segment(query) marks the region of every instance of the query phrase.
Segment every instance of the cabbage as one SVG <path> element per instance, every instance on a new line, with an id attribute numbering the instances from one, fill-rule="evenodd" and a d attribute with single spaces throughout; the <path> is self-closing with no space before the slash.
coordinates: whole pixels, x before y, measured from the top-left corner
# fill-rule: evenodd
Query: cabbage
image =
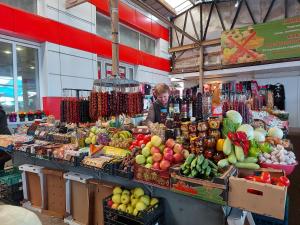
<path id="1" fill-rule="evenodd" d="M 253 134 L 255 140 L 258 142 L 264 142 L 265 140 L 265 135 L 260 131 L 255 130 L 254 132 L 254 136 Z"/>
<path id="2" fill-rule="evenodd" d="M 281 139 L 283 138 L 283 132 L 280 128 L 276 127 L 273 127 L 269 129 L 268 132 L 268 136 L 273 137 L 275 137 Z"/>
<path id="3" fill-rule="evenodd" d="M 242 119 L 243 121 L 241 114 L 238 112 L 234 110 L 230 110 L 226 112 L 226 117 L 230 119 L 233 123 L 242 124 Z"/>
<path id="4" fill-rule="evenodd" d="M 248 124 L 244 124 L 240 126 L 237 130 L 238 131 L 242 131 L 246 133 L 248 138 L 248 140 L 252 140 L 254 135 L 254 130 L 252 126 Z"/>
<path id="5" fill-rule="evenodd" d="M 267 131 L 261 127 L 257 128 L 254 130 L 260 132 L 265 136 L 267 135 Z"/>

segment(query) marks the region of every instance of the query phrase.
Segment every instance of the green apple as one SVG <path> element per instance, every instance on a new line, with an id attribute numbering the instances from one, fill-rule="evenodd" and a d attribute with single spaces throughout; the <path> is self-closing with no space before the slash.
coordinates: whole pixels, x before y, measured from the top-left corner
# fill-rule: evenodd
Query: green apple
<path id="1" fill-rule="evenodd" d="M 133 213 L 134 209 L 130 204 L 128 207 L 127 205 L 126 212 L 126 213 L 131 214 Z"/>
<path id="2" fill-rule="evenodd" d="M 134 195 L 138 198 L 144 195 L 144 190 L 141 188 L 136 188 L 134 191 Z"/>
<path id="3" fill-rule="evenodd" d="M 92 127 L 90 131 L 93 133 L 96 133 L 97 128 L 96 127 Z"/>
<path id="4" fill-rule="evenodd" d="M 148 195 L 144 195 L 142 196 L 141 196 L 139 201 L 141 201 L 147 206 L 151 205 L 150 204 L 150 197 Z"/>
<path id="5" fill-rule="evenodd" d="M 96 143 L 96 138 L 98 137 L 94 136 L 93 135 L 91 142 L 91 143 L 95 145 Z"/>
<path id="6" fill-rule="evenodd" d="M 161 145 L 162 141 L 162 140 L 159 136 L 155 135 L 151 137 L 151 142 L 153 146 L 157 147 Z"/>
<path id="7" fill-rule="evenodd" d="M 148 156 L 150 157 L 147 157 L 146 163 L 149 164 L 151 164 L 152 166 L 153 162 L 152 156 Z"/>
<path id="8" fill-rule="evenodd" d="M 162 153 L 165 148 L 165 145 L 161 144 L 159 147 L 159 148 L 161 152 Z"/>
<path id="9" fill-rule="evenodd" d="M 136 204 L 136 209 L 140 211 L 142 211 L 146 209 L 147 207 L 144 202 L 140 201 Z"/>
<path id="10" fill-rule="evenodd" d="M 138 203 L 139 199 L 131 199 L 131 204 L 133 208 L 135 208 L 137 203 Z"/>
<path id="11" fill-rule="evenodd" d="M 91 139 L 96 135 L 94 133 L 90 133 L 89 136 Z"/>
<path id="12" fill-rule="evenodd" d="M 134 208 L 133 215 L 136 216 L 137 216 L 139 212 L 139 210 L 135 209 Z"/>
<path id="13" fill-rule="evenodd" d="M 121 194 L 122 192 L 122 191 L 121 187 L 117 187 L 119 186 L 115 187 L 113 190 L 113 194 L 115 195 L 116 194 Z"/>
<path id="14" fill-rule="evenodd" d="M 123 211 L 121 212 L 126 212 L 126 210 L 127 208 L 125 204 L 122 204 L 118 206 L 118 210 Z"/>
<path id="15" fill-rule="evenodd" d="M 149 148 L 150 150 L 152 146 L 153 146 L 151 142 L 148 142 L 145 147 Z"/>
<path id="16" fill-rule="evenodd" d="M 160 202 L 159 201 L 157 198 L 152 198 L 150 202 L 151 207 L 152 206 Z"/>
<path id="17" fill-rule="evenodd" d="M 129 190 L 125 190 L 127 189 L 123 190 L 122 195 L 128 195 L 129 197 L 130 193 Z"/>
<path id="18" fill-rule="evenodd" d="M 130 199 L 129 195 L 125 194 L 123 195 L 121 195 L 121 203 L 124 204 L 128 204 L 130 200 Z"/>
<path id="19" fill-rule="evenodd" d="M 146 168 L 151 169 L 152 168 L 152 164 L 147 163 L 145 166 Z"/>
<path id="20" fill-rule="evenodd" d="M 115 203 L 120 204 L 121 202 L 121 195 L 120 194 L 116 194 L 112 196 L 112 201 Z"/>
<path id="21" fill-rule="evenodd" d="M 146 160 L 145 156 L 141 155 L 138 155 L 135 157 L 136 163 L 141 165 L 145 163 L 146 161 Z"/>
<path id="22" fill-rule="evenodd" d="M 142 150 L 142 154 L 144 157 L 148 157 L 149 156 L 151 152 L 150 153 L 150 148 L 146 147 L 145 146 Z"/>

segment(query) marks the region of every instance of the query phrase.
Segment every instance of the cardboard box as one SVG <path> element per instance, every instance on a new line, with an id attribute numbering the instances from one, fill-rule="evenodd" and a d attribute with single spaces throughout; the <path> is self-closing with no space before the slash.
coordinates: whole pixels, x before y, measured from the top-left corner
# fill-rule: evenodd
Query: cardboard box
<path id="1" fill-rule="evenodd" d="M 283 187 L 270 184 L 261 183 L 247 180 L 242 177 L 249 175 L 253 175 L 253 173 L 259 174 L 263 171 L 267 171 L 271 173 L 271 177 L 276 177 L 285 176 L 284 172 L 280 170 L 268 169 L 262 169 L 254 171 L 252 170 L 242 170 L 242 169 L 238 171 L 237 176 L 233 176 L 229 178 L 229 198 L 228 205 L 232 207 L 238 208 L 255 213 L 272 217 L 280 219 L 284 219 L 286 198 L 287 192 L 287 187 Z"/>
<path id="2" fill-rule="evenodd" d="M 205 180 L 197 178 L 190 178 L 181 175 L 180 170 L 180 166 L 175 166 L 171 168 L 171 177 L 170 181 L 171 190 L 175 192 L 193 197 L 202 200 L 211 202 L 222 205 L 227 205 L 228 197 L 228 180 L 230 176 L 236 172 L 236 169 L 231 165 L 224 174 L 220 177 L 215 178 L 211 180 Z"/>
<path id="3" fill-rule="evenodd" d="M 42 212 L 48 215 L 53 216 L 60 218 L 64 218 L 65 214 L 66 206 L 66 194 L 65 181 L 63 177 L 64 172 L 59 170 L 55 170 L 49 169 L 44 168 L 43 170 L 45 181 L 44 195 L 45 203 L 44 210 L 43 208 Z"/>

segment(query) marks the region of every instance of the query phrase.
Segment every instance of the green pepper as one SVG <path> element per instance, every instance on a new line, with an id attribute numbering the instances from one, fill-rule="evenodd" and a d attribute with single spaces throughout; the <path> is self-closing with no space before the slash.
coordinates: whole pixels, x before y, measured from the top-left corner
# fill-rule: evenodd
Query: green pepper
<path id="1" fill-rule="evenodd" d="M 264 143 L 260 145 L 259 144 L 259 149 L 264 153 L 270 153 L 272 151 L 271 146 L 269 143 Z"/>
<path id="2" fill-rule="evenodd" d="M 249 157 L 258 157 L 260 153 L 260 149 L 253 147 L 251 147 L 248 154 Z"/>

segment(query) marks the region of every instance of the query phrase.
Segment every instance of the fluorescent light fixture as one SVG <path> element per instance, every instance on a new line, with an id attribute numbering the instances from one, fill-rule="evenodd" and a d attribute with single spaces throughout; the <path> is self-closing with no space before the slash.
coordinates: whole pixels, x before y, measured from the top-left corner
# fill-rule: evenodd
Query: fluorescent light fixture
<path id="1" fill-rule="evenodd" d="M 36 68 L 33 66 L 28 67 L 33 70 L 34 69 Z"/>
<path id="2" fill-rule="evenodd" d="M 12 52 L 8 50 L 2 51 L 6 54 L 11 54 Z"/>
<path id="3" fill-rule="evenodd" d="M 21 47 L 16 47 L 17 52 L 18 51 L 22 51 L 24 49 Z"/>
<path id="4" fill-rule="evenodd" d="M 239 5 L 241 3 L 239 2 L 241 1 L 237 0 L 235 4 L 236 9 Z"/>

